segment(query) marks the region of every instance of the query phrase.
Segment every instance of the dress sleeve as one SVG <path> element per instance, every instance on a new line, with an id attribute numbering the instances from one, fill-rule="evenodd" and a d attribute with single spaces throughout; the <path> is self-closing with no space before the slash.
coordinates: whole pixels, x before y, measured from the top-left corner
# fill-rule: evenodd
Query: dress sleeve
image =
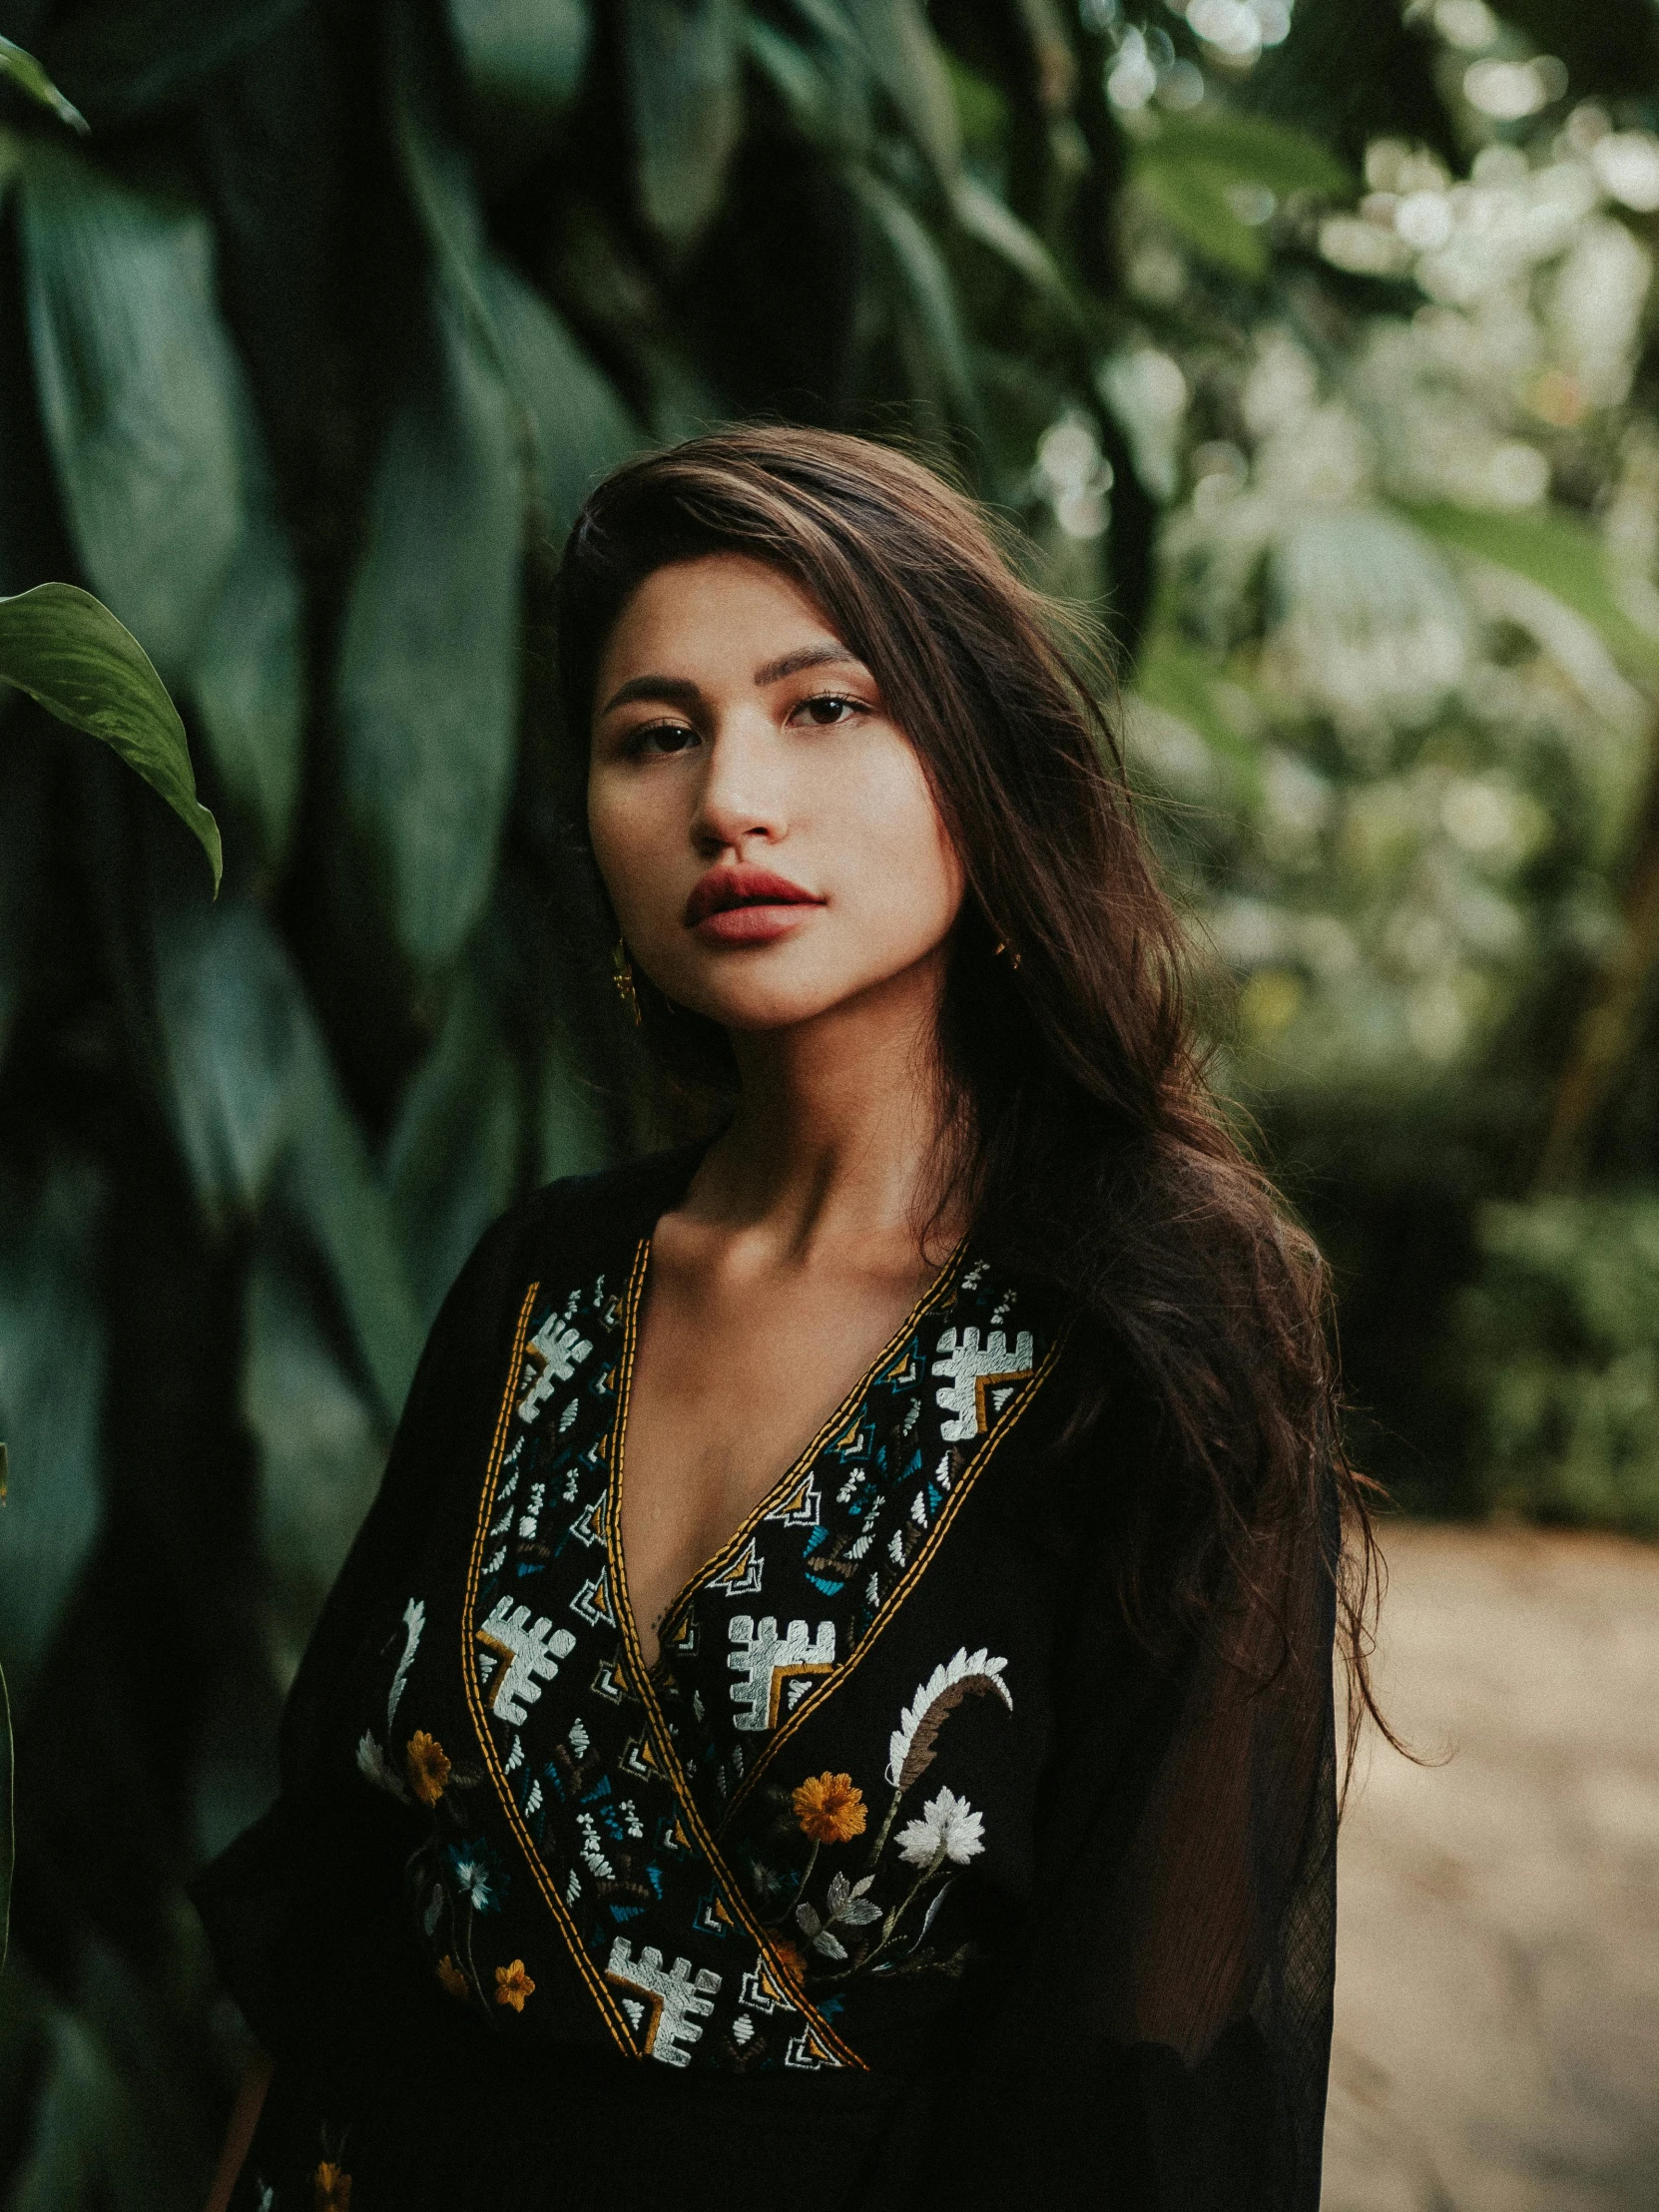
<path id="1" fill-rule="evenodd" d="M 1264 1543 L 1249 1579 L 1257 1591 L 1276 1583 L 1283 1596 L 1290 1654 L 1275 1668 L 1271 1618 L 1253 1598 L 1225 1608 L 1222 1630 L 1172 1668 L 1134 1661 L 1111 1593 L 1084 1598 L 1068 1651 L 1063 1754 L 1043 1816 L 1042 1870 L 1026 1937 L 931 2093 L 931 2112 L 901 2153 L 909 2177 L 892 2201 L 964 2211 L 1025 2202 L 1069 2212 L 1318 2212 L 1335 1966 L 1336 1780 L 1332 1666 L 1335 1614 L 1330 1527 Z"/>
<path id="2" fill-rule="evenodd" d="M 382 1481 L 314 1628 L 282 1710 L 277 1798 L 266 1815 L 197 1876 L 190 1888 L 225 1982 L 263 2045 L 280 2059 L 296 2052 L 316 2060 L 337 2027 L 348 2036 L 367 1999 L 380 2012 L 426 2001 L 424 1985 L 415 1991 L 411 1947 L 400 1937 L 398 1869 L 405 1851 L 392 1800 L 352 1785 L 352 1752 L 338 1694 L 361 1623 L 375 1594 L 405 1581 L 438 1487 L 486 1438 L 517 1276 L 512 1272 L 524 1229 L 523 1210 L 488 1233 L 453 1286 L 427 1341 L 396 1431 Z"/>

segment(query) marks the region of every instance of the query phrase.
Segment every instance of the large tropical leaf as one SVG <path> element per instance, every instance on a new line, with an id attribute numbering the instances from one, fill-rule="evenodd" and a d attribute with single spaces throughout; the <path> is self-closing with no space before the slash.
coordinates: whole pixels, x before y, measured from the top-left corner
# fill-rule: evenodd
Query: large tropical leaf
<path id="1" fill-rule="evenodd" d="M 1444 503 L 1410 503 L 1401 508 L 1418 527 L 1443 544 L 1514 571 L 1546 589 L 1594 626 L 1615 656 L 1635 675 L 1659 674 L 1659 636 L 1634 622 L 1620 603 L 1609 572 L 1606 548 L 1591 525 L 1555 507 L 1541 507 L 1520 512 L 1482 511 Z"/>
<path id="2" fill-rule="evenodd" d="M 36 57 L 7 38 L 0 36 L 0 75 L 8 79 L 33 100 L 55 113 L 61 121 L 84 135 L 88 129 L 86 119 L 58 88 Z"/>
<path id="3" fill-rule="evenodd" d="M 216 306 L 213 233 L 202 210 L 175 192 L 137 191 L 76 156 L 34 146 L 24 175 L 23 224 L 29 319 L 42 410 L 79 553 L 93 585 L 171 678 L 183 671 L 217 599 L 242 531 L 241 376 Z"/>
<path id="4" fill-rule="evenodd" d="M 491 261 L 484 271 L 484 292 L 490 308 L 497 356 L 512 395 L 525 410 L 532 426 L 535 473 L 545 524 L 556 542 L 561 539 L 592 483 L 644 444 L 644 433 L 608 379 L 576 341 L 554 309 L 504 264 Z"/>
<path id="5" fill-rule="evenodd" d="M 212 865 L 216 892 L 222 871 L 221 839 L 213 814 L 197 801 L 187 739 L 175 707 L 145 652 L 128 630 L 92 596 L 68 584 L 48 583 L 0 602 L 0 681 L 26 692 L 54 717 L 103 741 L 158 792 L 202 843 Z"/>
<path id="6" fill-rule="evenodd" d="M 0 1669 L 0 1969 L 4 1966 L 10 1936 L 10 1909 L 15 1857 L 14 1784 L 15 1762 L 9 1693 L 3 1671 Z"/>
<path id="7" fill-rule="evenodd" d="M 0 1658 L 15 1689 L 25 1689 L 46 1650 L 63 1605 L 88 1555 L 102 1519 L 98 1449 L 106 1333 L 100 1298 L 98 1239 L 104 1198 L 101 1175 L 85 1163 L 60 1157 L 36 1185 L 12 1169 L 0 1181 L 0 1433 L 7 1439 L 10 1475 L 7 1503 L 0 1511 Z"/>
<path id="8" fill-rule="evenodd" d="M 381 449 L 362 558 L 348 602 L 337 687 L 348 825 L 401 946 L 421 966 L 447 961 L 459 950 L 487 898 L 515 758 L 519 555 L 524 510 L 515 409 L 473 329 L 438 283 Z"/>
<path id="9" fill-rule="evenodd" d="M 727 169 L 738 142 L 742 119 L 742 81 L 737 0 L 622 0 L 626 48 L 633 107 L 635 168 L 640 206 L 648 222 L 671 247 L 684 249 L 696 241 L 722 206 Z"/>
<path id="10" fill-rule="evenodd" d="M 948 268 L 927 229 L 901 194 L 872 173 L 860 170 L 852 175 L 853 186 L 868 212 L 890 273 L 889 296 L 901 336 L 912 340 L 905 348 L 914 396 L 924 406 L 930 402 L 968 424 L 978 421 L 979 400 L 957 298 Z"/>
<path id="11" fill-rule="evenodd" d="M 509 1202 L 518 1168 L 522 1086 L 488 997 L 470 975 L 463 975 L 437 1042 L 410 1085 L 385 1157 L 384 1178 L 423 1318 L 429 1321 L 481 1233 Z"/>
<path id="12" fill-rule="evenodd" d="M 840 10 L 852 25 L 868 57 L 870 69 L 933 171 L 938 188 L 948 196 L 956 183 L 961 157 L 960 125 L 945 60 L 917 0 L 840 0 Z"/>
<path id="13" fill-rule="evenodd" d="M 260 1454 L 259 1520 L 264 1557 L 270 1562 L 278 1643 L 273 1657 L 278 1682 L 289 1679 L 321 1601 L 335 1576 L 373 1494 L 383 1462 L 390 1425 L 352 1377 L 332 1343 L 302 1270 L 275 1222 L 265 1228 L 249 1284 L 244 1408 Z"/>
<path id="14" fill-rule="evenodd" d="M 295 1043 L 305 1012 L 300 986 L 277 940 L 256 906 L 239 900 L 213 908 L 181 903 L 164 907 L 156 919 L 157 1008 L 167 1063 L 176 1129 L 199 1197 L 214 1220 L 259 1213 L 290 1131 Z"/>
<path id="15" fill-rule="evenodd" d="M 60 11 L 42 50 L 46 61 L 73 91 L 101 128 L 189 98 L 241 51 L 268 36 L 286 17 L 298 12 L 305 0 L 91 0 L 91 4 Z"/>
<path id="16" fill-rule="evenodd" d="M 593 26 L 586 0 L 448 0 L 449 18 L 471 82 L 478 92 L 551 109 L 564 105 L 578 90 L 591 45 Z"/>
<path id="17" fill-rule="evenodd" d="M 276 511 L 274 488 L 251 412 L 240 409 L 244 497 L 240 531 L 225 576 L 191 660 L 189 683 L 212 762 L 266 864 L 279 864 L 287 846 L 300 792 L 302 738 L 305 715 L 303 613 L 300 583 L 285 531 Z"/>
<path id="18" fill-rule="evenodd" d="M 424 1332 L 389 1207 L 373 1171 L 360 1130 L 342 1097 L 321 1036 L 308 1021 L 297 1029 L 292 1071 L 292 1132 L 276 1188 L 327 1264 L 336 1296 L 384 1417 L 389 1424 L 400 1411 L 421 1348 Z"/>
<path id="19" fill-rule="evenodd" d="M 1189 117 L 1165 115 L 1153 135 L 1136 145 L 1131 165 L 1135 182 L 1184 241 L 1210 263 L 1254 280 L 1266 274 L 1270 258 L 1263 230 L 1240 214 L 1240 192 L 1265 190 L 1276 200 L 1300 193 L 1344 198 L 1354 190 L 1349 172 L 1315 141 L 1281 125 L 1257 118 L 1216 115 Z"/>

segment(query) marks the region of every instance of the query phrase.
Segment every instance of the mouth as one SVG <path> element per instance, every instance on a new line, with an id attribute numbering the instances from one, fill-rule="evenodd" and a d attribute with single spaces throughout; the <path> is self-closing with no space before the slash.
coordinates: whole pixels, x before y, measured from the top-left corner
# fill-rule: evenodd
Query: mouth
<path id="1" fill-rule="evenodd" d="M 812 909 L 823 906 L 826 900 L 785 877 L 765 869 L 741 866 L 710 869 L 694 886 L 684 912 L 685 925 L 712 942 L 753 943 L 768 941 L 793 929 Z"/>

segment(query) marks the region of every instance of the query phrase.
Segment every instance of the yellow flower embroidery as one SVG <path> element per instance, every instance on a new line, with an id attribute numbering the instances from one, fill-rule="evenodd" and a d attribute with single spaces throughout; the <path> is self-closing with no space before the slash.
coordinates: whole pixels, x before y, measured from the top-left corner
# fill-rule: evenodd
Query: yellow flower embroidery
<path id="1" fill-rule="evenodd" d="M 470 1992 L 466 1976 L 458 1966 L 452 1955 L 446 1954 L 437 1962 L 436 1973 L 441 1985 L 448 1994 L 464 2002 L 468 2000 Z"/>
<path id="2" fill-rule="evenodd" d="M 416 1798 L 429 1807 L 435 1807 L 442 1795 L 451 1773 L 451 1762 L 438 1742 L 426 1731 L 416 1731 L 406 1747 L 405 1762 L 410 1786 Z"/>
<path id="3" fill-rule="evenodd" d="M 498 1966 L 494 1969 L 496 1985 L 494 1999 L 498 2005 L 509 2006 L 522 2013 L 526 1999 L 534 1992 L 536 1984 L 527 1972 L 523 1960 L 519 1957 L 506 1966 Z"/>
<path id="4" fill-rule="evenodd" d="M 773 1956 L 781 1971 L 792 1981 L 798 1983 L 802 1981 L 807 1969 L 807 1958 L 802 1946 L 790 1937 L 774 1936 L 770 1946 Z"/>
<path id="5" fill-rule="evenodd" d="M 336 2164 L 325 2161 L 318 2164 L 311 2176 L 314 2212 L 349 2212 L 351 2185 L 351 2177 Z"/>
<path id="6" fill-rule="evenodd" d="M 849 1775 L 827 1773 L 805 1781 L 793 1792 L 792 1805 L 801 1831 L 816 1844 L 838 1844 L 864 1833 L 867 1815 L 860 1790 L 852 1784 Z"/>

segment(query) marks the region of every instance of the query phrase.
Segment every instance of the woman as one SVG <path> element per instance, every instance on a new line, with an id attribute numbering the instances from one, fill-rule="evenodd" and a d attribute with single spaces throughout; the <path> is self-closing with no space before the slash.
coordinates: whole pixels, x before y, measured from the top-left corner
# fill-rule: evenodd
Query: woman
<path id="1" fill-rule="evenodd" d="M 588 841 L 619 929 L 618 982 L 661 1057 L 729 1102 L 713 1142 L 540 1192 L 491 1230 L 448 1297 L 411 1391 L 384 1483 L 310 1644 L 283 1718 L 281 1798 L 198 1886 L 225 1976 L 275 2063 L 253 2077 L 227 2161 L 237 2207 L 720 2205 L 1315 2209 L 1331 2016 L 1336 1791 L 1330 1654 L 1339 1619 L 1359 1700 L 1369 1527 L 1334 1436 L 1320 1261 L 1229 1137 L 1202 1082 L 1178 988 L 1179 933 L 1135 826 L 1089 672 L 968 504 L 912 460 L 845 436 L 753 428 L 704 438 L 622 468 L 586 504 L 562 567 L 558 647 L 568 735 L 585 749 Z"/>

